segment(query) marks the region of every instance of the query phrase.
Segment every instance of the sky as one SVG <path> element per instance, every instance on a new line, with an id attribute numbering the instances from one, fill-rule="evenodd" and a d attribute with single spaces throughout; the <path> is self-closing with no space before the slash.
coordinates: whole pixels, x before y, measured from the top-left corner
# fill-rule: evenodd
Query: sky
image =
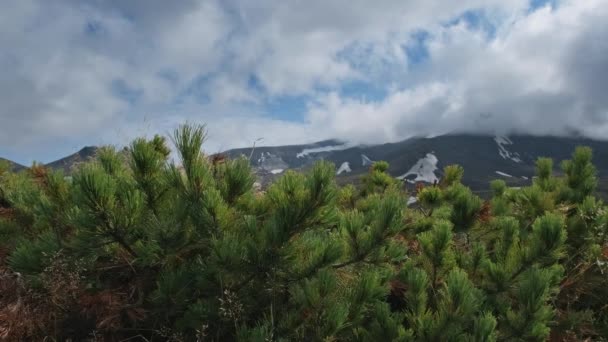
<path id="1" fill-rule="evenodd" d="M 204 148 L 209 154 L 231 148 L 251 146 L 256 139 L 263 138 L 262 145 L 306 143 L 332 138 L 359 144 L 394 142 L 414 136 L 431 136 L 453 132 L 494 134 L 577 135 L 600 139 L 608 139 L 608 0 L 279 0 L 8 0 L 0 2 L 0 156 L 25 164 L 53 161 L 88 145 L 124 145 L 138 136 L 168 135 L 181 123 L 206 124 L 210 136 Z"/>

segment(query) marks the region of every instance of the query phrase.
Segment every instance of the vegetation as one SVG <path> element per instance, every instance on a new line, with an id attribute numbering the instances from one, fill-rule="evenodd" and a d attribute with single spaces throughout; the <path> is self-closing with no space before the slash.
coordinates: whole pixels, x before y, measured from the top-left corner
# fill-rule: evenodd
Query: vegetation
<path id="1" fill-rule="evenodd" d="M 164 138 L 136 139 L 125 153 L 104 147 L 96 161 L 82 165 L 70 179 L 37 166 L 15 175 L 0 167 L 0 337 L 7 340 L 176 341 L 546 341 L 599 340 L 608 334 L 608 208 L 592 195 L 597 182 L 590 149 L 581 147 L 562 166 L 564 178 L 553 177 L 551 160 L 539 159 L 533 185 L 519 190 L 508 188 L 503 181 L 492 182 L 493 199 L 484 202 L 461 183 L 463 168 L 449 165 L 440 184 L 417 188 L 418 205 L 407 208 L 408 196 L 401 184 L 387 174 L 388 163 L 377 162 L 363 180 L 361 190 L 349 185 L 340 189 L 334 181 L 335 166 L 321 161 L 305 174 L 288 172 L 265 192 L 253 192 L 254 177 L 246 159 L 209 158 L 202 153 L 205 127 L 184 125 L 171 136 L 181 165 L 168 162 L 170 151 Z"/>

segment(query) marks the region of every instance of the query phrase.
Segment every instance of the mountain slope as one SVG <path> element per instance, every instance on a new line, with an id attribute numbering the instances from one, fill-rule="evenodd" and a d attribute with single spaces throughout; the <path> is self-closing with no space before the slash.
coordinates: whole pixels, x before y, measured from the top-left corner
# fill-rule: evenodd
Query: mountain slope
<path id="1" fill-rule="evenodd" d="M 407 183 L 425 182 L 430 183 L 441 178 L 443 169 L 446 165 L 458 164 L 464 167 L 465 171 L 463 182 L 479 193 L 488 191 L 488 183 L 494 179 L 503 179 L 512 186 L 519 186 L 529 184 L 534 173 L 534 165 L 537 157 L 550 157 L 554 159 L 556 172 L 559 173 L 559 162 L 569 158 L 576 146 L 590 146 L 594 152 L 594 160 L 600 179 L 600 189 L 608 195 L 608 141 L 601 141 L 579 138 L 519 136 L 503 137 L 472 135 L 446 135 L 430 138 L 414 138 L 399 142 L 366 146 L 349 144 L 336 140 L 327 140 L 312 144 L 232 149 L 222 153 L 231 158 L 243 156 L 249 158 L 262 184 L 266 185 L 289 169 L 298 170 L 305 170 L 321 159 L 333 162 L 336 166 L 337 178 L 340 183 L 356 183 L 374 161 L 384 160 L 390 163 L 389 173 Z M 77 164 L 94 158 L 99 148 L 91 145 L 69 156 L 47 164 L 51 169 L 62 169 L 68 176 Z M 15 163 L 11 163 L 17 171 L 26 167 Z"/>
<path id="2" fill-rule="evenodd" d="M 11 171 L 19 171 L 26 168 L 26 167 L 22 165 L 7 159 L 3 158 L 0 157 L 0 163 L 8 163 L 9 167 Z"/>
<path id="3" fill-rule="evenodd" d="M 94 146 L 86 146 L 77 152 L 73 154 L 52 162 L 45 165 L 52 169 L 59 170 L 63 170 L 66 175 L 70 174 L 75 166 L 80 163 L 90 160 L 94 158 L 99 148 Z"/>
<path id="4" fill-rule="evenodd" d="M 608 141 L 596 141 L 588 139 L 574 138 L 519 136 L 503 137 L 472 135 L 446 135 L 430 138 L 415 138 L 395 143 L 367 146 L 355 146 L 332 140 L 314 144 L 270 147 L 256 147 L 251 155 L 252 149 L 237 149 L 223 152 L 230 157 L 251 156 L 251 161 L 263 182 L 267 182 L 288 169 L 306 169 L 316 161 L 322 159 L 333 161 L 340 172 L 337 179 L 344 181 L 352 181 L 367 170 L 373 160 L 384 160 L 390 163 L 389 173 L 410 183 L 421 182 L 431 182 L 442 177 L 442 170 L 446 165 L 459 164 L 465 168 L 464 183 L 476 190 L 487 189 L 490 181 L 498 178 L 503 179 L 513 186 L 528 184 L 534 174 L 535 162 L 538 157 L 550 157 L 554 159 L 556 171 L 559 171 L 559 162 L 570 157 L 576 146 L 588 146 L 594 149 L 594 159 L 600 178 L 608 180 Z"/>

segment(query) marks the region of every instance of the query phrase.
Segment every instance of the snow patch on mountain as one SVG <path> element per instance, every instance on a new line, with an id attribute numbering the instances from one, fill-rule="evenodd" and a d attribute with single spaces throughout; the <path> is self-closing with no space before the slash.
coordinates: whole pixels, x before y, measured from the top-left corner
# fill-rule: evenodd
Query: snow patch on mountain
<path id="1" fill-rule="evenodd" d="M 325 146 L 313 148 L 307 148 L 296 154 L 297 159 L 298 158 L 302 158 L 307 156 L 311 154 L 321 153 L 323 152 L 340 151 L 345 150 L 356 146 L 356 145 L 348 143 L 346 144 Z"/>
<path id="2" fill-rule="evenodd" d="M 361 154 L 362 162 L 362 166 L 371 166 L 373 163 L 373 161 L 367 156 L 363 154 Z"/>
<path id="3" fill-rule="evenodd" d="M 396 178 L 402 180 L 409 176 L 414 175 L 417 177 L 413 180 L 414 182 L 421 181 L 429 183 L 433 183 L 438 181 L 438 177 L 434 173 L 437 169 L 438 158 L 432 153 L 428 153 L 425 157 L 421 159 L 406 173 Z"/>
<path id="4" fill-rule="evenodd" d="M 495 141 L 498 146 L 500 156 L 504 159 L 509 159 L 517 163 L 523 162 L 522 161 L 520 157 L 520 156 L 518 152 L 513 153 L 507 150 L 506 146 L 511 145 L 513 145 L 513 143 L 508 137 L 504 136 L 495 136 L 494 139 Z"/>
<path id="5" fill-rule="evenodd" d="M 269 172 L 276 175 L 277 174 L 283 173 L 282 172 L 285 170 L 283 169 L 274 169 Z"/>
<path id="6" fill-rule="evenodd" d="M 500 175 L 505 177 L 512 178 L 513 176 L 503 172 L 499 171 L 495 171 L 496 174 Z"/>
<path id="7" fill-rule="evenodd" d="M 258 167 L 266 171 L 272 172 L 278 170 L 286 170 L 290 166 L 280 157 L 269 152 L 262 152 L 257 160 L 258 164 Z"/>
<path id="8" fill-rule="evenodd" d="M 262 164 L 266 159 L 266 152 L 261 152 L 260 156 L 257 160 L 257 162 L 258 164 Z M 273 155 L 268 152 L 267 154 L 269 158 L 272 157 L 272 156 Z"/>
<path id="9" fill-rule="evenodd" d="M 408 197 L 407 206 L 417 203 L 417 198 L 413 196 Z"/>
<path id="10" fill-rule="evenodd" d="M 348 173 L 352 172 L 352 170 L 350 167 L 350 166 L 349 162 L 345 162 L 343 163 L 342 163 L 338 170 L 337 169 L 336 175 L 339 175 L 345 172 Z"/>

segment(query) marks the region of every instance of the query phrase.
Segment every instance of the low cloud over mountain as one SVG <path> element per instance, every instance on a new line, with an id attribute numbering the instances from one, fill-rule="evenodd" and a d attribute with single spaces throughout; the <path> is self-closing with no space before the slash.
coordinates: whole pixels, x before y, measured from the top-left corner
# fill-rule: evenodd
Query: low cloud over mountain
<path id="1" fill-rule="evenodd" d="M 32 158 L 47 162 L 77 150 L 82 146 L 125 142 L 136 135 L 167 132 L 186 120 L 207 123 L 210 133 L 207 149 L 212 152 L 247 145 L 263 136 L 265 144 L 303 143 L 333 138 L 359 143 L 395 142 L 411 136 L 429 136 L 448 132 L 577 135 L 600 139 L 608 137 L 608 39 L 608 0 L 529 1 L 525 0 L 407 1 L 320 1 L 290 2 L 271 0 L 254 1 L 185 0 L 179 1 L 21 0 L 0 3 L 0 145 L 0 155 L 27 165 Z"/>

